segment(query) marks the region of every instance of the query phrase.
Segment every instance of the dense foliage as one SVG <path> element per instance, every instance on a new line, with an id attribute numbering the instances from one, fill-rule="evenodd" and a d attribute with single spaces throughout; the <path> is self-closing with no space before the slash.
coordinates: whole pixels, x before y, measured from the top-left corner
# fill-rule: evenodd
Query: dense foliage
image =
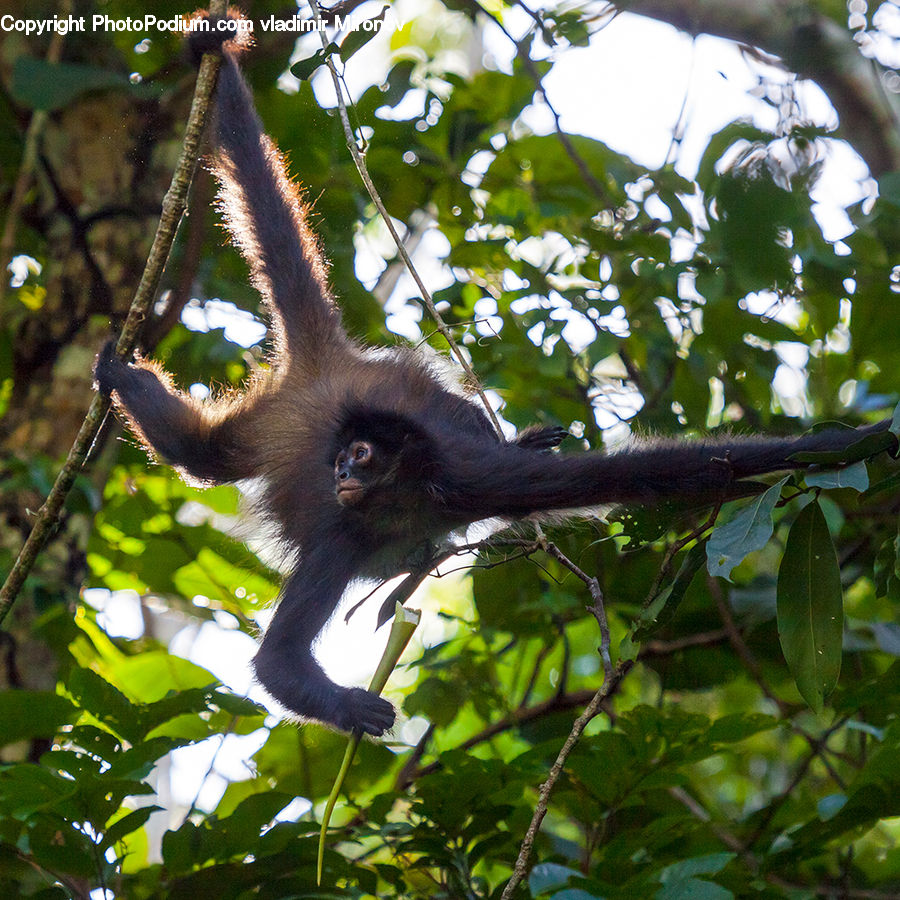
<path id="1" fill-rule="evenodd" d="M 630 510 L 546 529 L 549 549 L 526 527 L 494 535 L 467 572 L 426 582 L 432 626 L 389 691 L 407 720 L 394 741 L 362 743 L 334 821 L 321 889 L 314 884 L 318 819 L 346 740 L 312 724 L 298 728 L 224 685 L 189 657 L 191 637 L 203 635 L 223 658 L 235 633 L 255 634 L 280 584 L 269 553 L 243 544 L 238 490 L 190 488 L 113 431 L 70 496 L 60 530 L 21 594 L 4 653 L 7 673 L 0 699 L 0 896 L 12 898 L 112 897 L 500 897 L 538 801 L 538 791 L 580 711 L 604 681 L 596 598 L 601 595 L 618 679 L 557 779 L 520 895 L 561 900 L 896 895 L 900 888 L 900 626 L 900 471 L 883 455 L 835 473 L 785 477 L 762 496 L 710 510 Z M 591 4 L 570 4 L 542 19 L 544 45 L 531 29 L 503 68 L 472 65 L 482 28 L 508 41 L 473 5 L 447 1 L 393 30 L 386 78 L 362 91 L 350 112 L 367 133 L 366 163 L 387 208 L 413 244 L 448 245 L 443 270 L 425 265 L 440 310 L 509 424 L 560 423 L 571 428 L 570 453 L 633 432 L 696 433 L 711 428 L 797 433 L 814 420 L 877 421 L 897 403 L 900 362 L 900 171 L 878 171 L 849 207 L 843 240 L 825 240 L 810 197 L 837 137 L 772 96 L 794 89 L 787 76 L 762 99 L 779 112 L 777 129 L 735 120 L 710 137 L 695 173 L 673 163 L 651 170 L 593 137 L 531 130 L 523 113 L 567 51 L 609 38 Z M 65 429 L 39 453 L 21 439 L 20 412 L 36 378 L 46 398 L 72 392 L 87 405 L 89 361 L 122 297 L 105 310 L 71 292 L 60 310 L 52 297 L 66 277 L 56 224 L 76 234 L 69 252 L 92 263 L 92 279 L 118 278 L 117 259 L 90 230 L 124 206 L 147 240 L 160 197 L 147 174 L 172 159 L 190 88 L 172 36 L 155 37 L 136 54 L 134 34 L 94 33 L 93 46 L 71 35 L 66 69 L 49 69 L 43 45 L 6 37 L 7 91 L 0 102 L 2 197 L 11 198 L 33 109 L 49 111 L 45 156 L 23 205 L 14 250 L 37 262 L 0 300 L 0 476 L 3 486 L 0 574 L 8 570 L 72 437 Z M 401 272 L 347 150 L 339 118 L 319 105 L 308 80 L 291 94 L 275 85 L 294 40 L 273 46 L 262 33 L 247 67 L 262 117 L 309 191 L 350 331 L 373 343 L 393 342 L 383 303 Z M 165 334 L 149 322 L 156 353 L 184 384 L 235 385 L 263 358 L 259 343 L 246 351 L 215 325 L 224 300 L 262 316 L 236 251 L 224 246 L 207 196 L 188 220 L 166 279 L 175 296 L 179 266 L 193 266 L 192 302 Z M 151 126 L 133 153 L 106 196 L 53 184 L 53 145 L 98 96 L 140 108 Z M 403 277 L 387 316 L 446 352 Z M 173 758 L 199 744 L 209 751 L 188 768 L 190 803 L 172 786 Z M 842 3 L 808 6 L 850 35 L 877 31 L 873 16 L 850 26 Z M 384 271 L 371 291 L 354 276 L 359 252 L 382 254 Z M 349 73 L 364 58 L 360 31 L 341 50 Z M 586 122 L 596 115 L 593 91 L 616 91 L 613 81 L 584 85 Z M 23 366 L 53 332 L 52 365 Z M 116 600 L 138 609 L 137 624 L 116 622 Z M 114 0 L 103 11 L 123 19 L 133 6 Z M 44 400 L 25 418 L 55 420 Z M 509 17 L 516 4 L 492 3 L 493 14 Z M 130 85 L 129 71 L 158 76 Z M 154 3 L 157 16 L 184 11 Z M 634 67 L 653 65 L 635 48 Z"/>

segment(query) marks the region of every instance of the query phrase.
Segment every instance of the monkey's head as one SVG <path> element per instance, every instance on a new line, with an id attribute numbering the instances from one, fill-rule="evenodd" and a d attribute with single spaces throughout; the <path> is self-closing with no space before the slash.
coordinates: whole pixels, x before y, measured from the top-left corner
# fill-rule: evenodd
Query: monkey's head
<path id="1" fill-rule="evenodd" d="M 412 492 L 418 492 L 426 482 L 434 456 L 430 440 L 422 429 L 407 417 L 388 412 L 361 410 L 348 413 L 336 434 L 333 449 L 335 496 L 342 507 L 356 507 L 377 497 L 395 503 L 400 502 Z"/>

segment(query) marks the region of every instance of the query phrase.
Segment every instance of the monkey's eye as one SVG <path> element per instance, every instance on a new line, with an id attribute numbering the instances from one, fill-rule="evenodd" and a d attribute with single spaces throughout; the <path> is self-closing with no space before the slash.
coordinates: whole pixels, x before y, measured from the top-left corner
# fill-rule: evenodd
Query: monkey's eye
<path id="1" fill-rule="evenodd" d="M 367 444 L 363 443 L 359 443 L 353 446 L 351 450 L 354 461 L 359 462 L 367 461 L 371 455 L 371 447 Z"/>

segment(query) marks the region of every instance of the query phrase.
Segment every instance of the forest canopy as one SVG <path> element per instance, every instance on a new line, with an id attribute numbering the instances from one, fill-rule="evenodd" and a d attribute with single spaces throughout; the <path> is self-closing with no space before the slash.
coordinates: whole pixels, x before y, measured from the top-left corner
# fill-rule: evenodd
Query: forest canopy
<path id="1" fill-rule="evenodd" d="M 105 341 L 143 320 L 133 338 L 198 398 L 239 386 L 266 362 L 266 317 L 238 252 L 224 240 L 208 171 L 171 181 L 190 155 L 192 98 L 204 89 L 173 30 L 92 27 L 94 12 L 119 22 L 143 13 L 127 2 L 73 3 L 71 28 L 57 5 L 14 1 L 0 29 L 0 467 L 0 895 L 11 898 L 244 896 L 631 898 L 886 897 L 900 892 L 900 625 L 900 470 L 880 444 L 860 447 L 850 465 L 774 476 L 759 495 L 705 509 L 626 507 L 548 525 L 472 531 L 408 601 L 424 618 L 386 690 L 401 719 L 387 740 L 362 742 L 331 819 L 321 887 L 315 886 L 318 828 L 348 737 L 287 719 L 250 677 L 249 661 L 281 587 L 281 560 L 244 503 L 253 486 L 198 488 L 151 461 L 93 391 L 92 360 Z M 856 426 L 898 417 L 900 354 L 900 20 L 895 3 L 593 2 L 340 2 L 326 17 L 328 28 L 298 35 L 293 12 L 267 0 L 252 5 L 256 45 L 242 62 L 263 122 L 305 190 L 349 333 L 377 347 L 408 343 L 463 356 L 509 436 L 532 423 L 569 429 L 565 452 L 612 448 L 652 434 L 692 437 L 711 432 L 800 434 L 820 421 Z M 332 677 L 367 685 L 387 635 L 375 620 L 397 582 L 348 595 L 317 652 Z M 174 246 L 141 315 L 129 316 L 159 222 L 171 217 Z M 423 284 L 417 283 L 394 242 L 380 203 Z M 162 21 L 186 12 L 166 0 L 151 10 Z M 372 183 L 368 191 L 347 141 L 346 126 Z"/>

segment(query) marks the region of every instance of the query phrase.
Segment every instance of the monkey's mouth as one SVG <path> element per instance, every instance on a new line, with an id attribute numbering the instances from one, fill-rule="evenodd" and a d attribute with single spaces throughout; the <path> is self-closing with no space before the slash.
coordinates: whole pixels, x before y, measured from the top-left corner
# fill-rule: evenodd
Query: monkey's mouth
<path id="1" fill-rule="evenodd" d="M 362 482 L 355 478 L 348 478 L 337 483 L 335 490 L 337 500 L 340 505 L 344 506 L 353 505 L 359 502 L 362 498 L 364 494 L 364 490 Z"/>

